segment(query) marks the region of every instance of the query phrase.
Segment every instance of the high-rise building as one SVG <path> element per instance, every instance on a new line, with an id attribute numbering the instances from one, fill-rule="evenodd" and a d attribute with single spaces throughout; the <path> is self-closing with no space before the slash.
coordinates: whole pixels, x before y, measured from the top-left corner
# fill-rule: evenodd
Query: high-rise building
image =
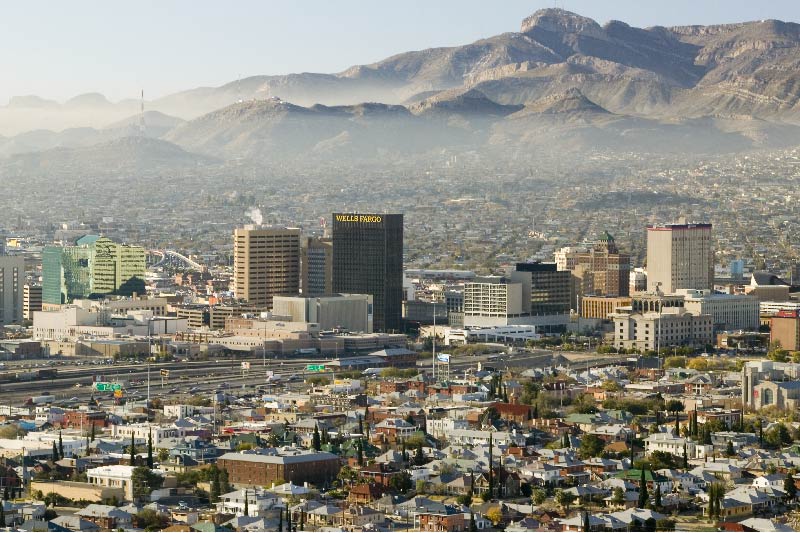
<path id="1" fill-rule="evenodd" d="M 373 325 L 376 331 L 400 330 L 402 319 L 403 280 L 403 214 L 355 214 L 333 213 L 333 291 L 338 293 L 371 294 L 374 302 Z"/>
<path id="2" fill-rule="evenodd" d="M 513 279 L 524 279 L 525 292 L 524 296 L 530 301 L 529 311 L 531 315 L 556 315 L 569 314 L 571 307 L 572 279 L 570 271 L 558 271 L 556 263 L 546 263 L 537 262 L 533 263 L 517 263 L 515 271 L 511 273 Z M 528 287 L 530 291 L 527 295 Z"/>
<path id="3" fill-rule="evenodd" d="M 647 268 L 648 290 L 664 293 L 673 293 L 679 289 L 713 289 L 713 262 L 712 225 L 705 223 L 682 223 L 675 224 L 657 225 L 647 227 Z"/>
<path id="4" fill-rule="evenodd" d="M 303 296 L 308 297 L 320 296 L 332 293 L 332 255 L 333 246 L 330 239 L 314 237 L 303 238 L 301 258 L 301 287 Z"/>
<path id="5" fill-rule="evenodd" d="M 101 237 L 94 242 L 94 259 L 92 267 L 92 292 L 99 294 L 111 294 L 125 296 L 130 296 L 143 293 L 145 289 L 144 282 L 144 275 L 146 268 L 146 261 L 144 248 L 116 243 L 105 237 Z"/>
<path id="6" fill-rule="evenodd" d="M 629 295 L 631 260 L 628 254 L 620 253 L 613 237 L 608 232 L 604 232 L 590 250 L 577 254 L 575 261 L 576 268 L 580 266 L 584 266 L 583 275 L 589 292 L 583 292 L 582 295 L 590 294 L 595 296 L 616 297 Z"/>
<path id="7" fill-rule="evenodd" d="M 25 265 L 24 258 L 12 256 L 0 256 L 0 324 L 4 325 L 21 323 L 23 319 L 23 288 L 25 281 Z"/>
<path id="8" fill-rule="evenodd" d="M 23 290 L 23 318 L 26 320 L 33 320 L 33 313 L 42 310 L 42 285 L 37 285 L 25 284 Z"/>
<path id="9" fill-rule="evenodd" d="M 234 235 L 234 293 L 237 298 L 258 306 L 272 307 L 273 295 L 298 295 L 300 288 L 300 228 L 246 226 L 235 230 Z"/>
<path id="10" fill-rule="evenodd" d="M 42 301 L 47 304 L 60 304 L 72 302 L 74 299 L 99 297 L 107 295 L 131 296 L 135 293 L 142 294 L 146 290 L 144 281 L 146 267 L 145 252 L 142 247 L 117 243 L 107 238 L 94 235 L 87 235 L 78 239 L 74 245 L 62 246 L 45 246 L 42 255 Z"/>

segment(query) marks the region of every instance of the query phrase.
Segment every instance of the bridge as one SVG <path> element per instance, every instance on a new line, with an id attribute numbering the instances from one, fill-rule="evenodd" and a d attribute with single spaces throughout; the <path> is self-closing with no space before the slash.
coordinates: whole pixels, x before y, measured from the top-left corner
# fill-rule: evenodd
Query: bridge
<path id="1" fill-rule="evenodd" d="M 203 270 L 204 266 L 178 252 L 173 250 L 151 250 L 149 255 L 160 257 L 160 260 L 150 265 L 150 268 L 155 268 L 169 266 L 199 271 Z"/>

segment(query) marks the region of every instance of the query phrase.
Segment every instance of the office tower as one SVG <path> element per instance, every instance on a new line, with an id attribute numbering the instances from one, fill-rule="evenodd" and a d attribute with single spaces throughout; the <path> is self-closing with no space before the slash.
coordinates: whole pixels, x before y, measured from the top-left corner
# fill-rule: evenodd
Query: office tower
<path id="1" fill-rule="evenodd" d="M 23 287 L 25 280 L 25 265 L 24 258 L 12 256 L 0 256 L 0 324 L 4 325 L 21 323 L 23 319 Z"/>
<path id="2" fill-rule="evenodd" d="M 647 274 L 649 291 L 660 291 L 667 294 L 672 293 L 679 289 L 713 289 L 713 251 L 711 239 L 712 225 L 705 223 L 682 223 L 657 225 L 647 227 Z"/>
<path id="3" fill-rule="evenodd" d="M 572 279 L 570 271 L 558 271 L 556 263 L 540 263 L 517 263 L 515 271 L 510 274 L 513 279 L 524 279 L 525 291 L 530 303 L 529 311 L 531 315 L 550 315 L 569 314 L 571 307 Z"/>
<path id="4" fill-rule="evenodd" d="M 130 296 L 135 293 L 144 293 L 145 289 L 144 277 L 146 268 L 145 252 L 142 247 L 117 243 L 107 238 L 94 235 L 87 235 L 78 239 L 74 245 L 62 246 L 45 246 L 42 255 L 42 301 L 47 304 L 58 304 L 69 303 L 78 298 L 95 298 L 111 295 Z"/>
<path id="5" fill-rule="evenodd" d="M 135 294 L 141 294 L 145 292 L 144 277 L 146 264 L 144 248 L 116 243 L 105 237 L 101 237 L 94 242 L 94 261 L 92 267 L 92 293 L 97 294 L 110 294 L 124 296 L 131 296 Z"/>
<path id="6" fill-rule="evenodd" d="M 23 318 L 26 320 L 33 320 L 33 313 L 42 310 L 42 285 L 35 285 L 25 284 L 23 288 Z"/>
<path id="7" fill-rule="evenodd" d="M 303 296 L 308 297 L 320 296 L 332 293 L 332 252 L 333 246 L 330 239 L 314 237 L 303 238 L 301 258 L 301 287 Z"/>
<path id="8" fill-rule="evenodd" d="M 351 214 L 333 213 L 333 291 L 339 293 L 372 294 L 374 307 L 373 326 L 376 331 L 386 331 L 399 330 L 401 325 L 403 290 L 403 214 Z"/>
<path id="9" fill-rule="evenodd" d="M 271 308 L 274 295 L 298 295 L 300 287 L 300 232 L 299 228 L 246 226 L 235 230 L 234 235 L 234 293 L 236 297 L 251 304 Z"/>
<path id="10" fill-rule="evenodd" d="M 477 277 L 471 282 L 465 283 L 463 303 L 464 323 L 468 326 L 492 327 L 523 323 L 522 317 L 528 317 L 530 302 L 525 300 L 526 292 L 523 281 L 513 279 L 509 277 L 493 276 Z"/>
<path id="11" fill-rule="evenodd" d="M 583 266 L 584 286 L 588 286 L 586 291 L 582 292 L 581 295 L 591 294 L 597 296 L 616 297 L 629 295 L 631 260 L 628 254 L 620 253 L 613 237 L 607 232 L 603 232 L 591 249 L 585 252 L 578 253 L 575 259 L 576 268 Z"/>

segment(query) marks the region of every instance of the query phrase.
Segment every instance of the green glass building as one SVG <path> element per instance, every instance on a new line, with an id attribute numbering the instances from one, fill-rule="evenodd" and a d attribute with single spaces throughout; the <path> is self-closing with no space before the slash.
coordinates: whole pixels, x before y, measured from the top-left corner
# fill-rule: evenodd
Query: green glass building
<path id="1" fill-rule="evenodd" d="M 107 238 L 94 235 L 87 235 L 77 240 L 74 245 L 64 246 L 46 246 L 43 251 L 42 261 L 43 265 L 42 302 L 50 304 L 71 303 L 74 299 L 89 298 L 99 298 L 109 295 L 129 296 L 135 293 L 144 293 L 145 257 L 144 248 L 116 243 Z"/>

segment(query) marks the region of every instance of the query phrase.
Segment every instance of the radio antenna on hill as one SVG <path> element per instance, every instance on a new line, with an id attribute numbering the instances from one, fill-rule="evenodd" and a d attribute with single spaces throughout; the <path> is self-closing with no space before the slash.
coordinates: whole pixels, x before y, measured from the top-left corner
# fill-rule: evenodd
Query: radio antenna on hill
<path id="1" fill-rule="evenodd" d="M 144 112 L 144 92 L 142 88 L 141 92 L 140 105 L 139 129 L 139 134 L 142 138 L 146 136 L 146 128 Z"/>

